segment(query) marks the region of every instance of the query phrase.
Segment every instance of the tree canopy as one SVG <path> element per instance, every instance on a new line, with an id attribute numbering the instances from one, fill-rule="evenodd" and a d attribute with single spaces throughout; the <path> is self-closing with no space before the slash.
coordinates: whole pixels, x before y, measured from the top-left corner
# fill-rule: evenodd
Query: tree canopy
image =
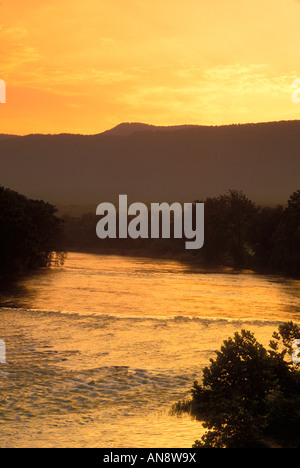
<path id="1" fill-rule="evenodd" d="M 176 406 L 177 411 L 188 411 L 202 421 L 204 427 L 208 430 L 201 440 L 196 440 L 194 448 L 270 448 L 275 445 L 282 447 L 296 448 L 300 442 L 300 377 L 299 366 L 292 362 L 291 345 L 294 339 L 300 338 L 300 329 L 293 322 L 280 325 L 278 332 L 274 333 L 268 350 L 257 341 L 253 333 L 244 329 L 224 342 L 220 350 L 216 354 L 216 358 L 210 360 L 210 365 L 204 368 L 201 383 L 195 381 L 191 391 L 192 399 L 188 402 L 179 402 Z"/>
<path id="2" fill-rule="evenodd" d="M 230 190 L 226 193 L 215 197 L 210 197 L 203 200 L 205 208 L 205 237 L 203 249 L 192 251 L 185 251 L 184 240 L 171 237 L 171 239 L 106 239 L 100 240 L 96 235 L 96 227 L 98 219 L 95 212 L 78 217 L 64 216 L 65 226 L 65 245 L 67 250 L 84 251 L 90 251 L 103 254 L 124 254 L 171 258 L 190 262 L 198 267 L 209 268 L 229 267 L 236 270 L 250 269 L 264 273 L 284 274 L 296 277 L 300 277 L 300 190 L 291 195 L 286 206 L 259 206 L 249 199 L 241 190 Z"/>
<path id="3" fill-rule="evenodd" d="M 62 236 L 62 221 L 55 216 L 56 211 L 55 207 L 43 201 L 32 200 L 11 190 L 0 187 L 0 275 L 21 273 L 31 269 L 47 266 L 53 261 L 54 257 L 61 258 L 58 253 L 62 250 L 61 246 Z"/>

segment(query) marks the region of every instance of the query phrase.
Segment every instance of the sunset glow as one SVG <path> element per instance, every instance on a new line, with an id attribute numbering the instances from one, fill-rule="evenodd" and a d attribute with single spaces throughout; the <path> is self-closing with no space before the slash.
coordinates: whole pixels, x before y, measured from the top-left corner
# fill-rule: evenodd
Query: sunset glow
<path id="1" fill-rule="evenodd" d="M 76 0 L 27 0 L 7 0 L 0 3 L 1 20 L 0 25 L 1 57 L 0 79 L 4 80 L 7 88 L 7 103 L 0 106 L 1 133 L 60 133 L 64 132 L 89 134 L 102 132 L 122 122 L 142 122 L 157 125 L 198 124 L 210 125 L 299 119 L 300 107 L 291 101 L 292 82 L 300 76 L 298 57 L 300 2 L 293 0 L 255 0 L 248 2 L 241 0 L 176 0 L 152 1 L 122 0 L 87 0 L 83 2 Z"/>

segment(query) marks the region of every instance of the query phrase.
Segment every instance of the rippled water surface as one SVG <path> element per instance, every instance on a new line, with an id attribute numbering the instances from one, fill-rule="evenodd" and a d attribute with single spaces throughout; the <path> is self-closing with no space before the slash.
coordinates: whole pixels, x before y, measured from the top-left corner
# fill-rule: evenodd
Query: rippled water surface
<path id="1" fill-rule="evenodd" d="M 200 424 L 186 416 L 180 417 L 170 414 L 171 404 L 188 395 L 193 381 L 201 378 L 201 370 L 226 338 L 242 328 L 250 329 L 262 343 L 267 344 L 280 322 L 288 320 L 300 321 L 300 282 L 277 277 L 268 277 L 251 274 L 206 274 L 194 272 L 187 267 L 175 262 L 132 258 L 110 257 L 71 253 L 64 267 L 41 272 L 27 278 L 15 286 L 0 286 L 0 339 L 5 340 L 7 349 L 7 365 L 0 365 L 0 447 L 190 447 L 203 431 Z"/>

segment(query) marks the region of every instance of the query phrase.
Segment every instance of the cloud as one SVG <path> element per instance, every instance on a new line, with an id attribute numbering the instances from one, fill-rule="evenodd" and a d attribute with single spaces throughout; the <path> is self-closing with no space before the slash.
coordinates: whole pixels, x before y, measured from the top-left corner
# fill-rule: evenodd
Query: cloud
<path id="1" fill-rule="evenodd" d="M 36 49 L 36 48 L 25 42 L 28 37 L 28 32 L 26 28 L 18 27 L 10 27 L 6 28 L 2 25 L 0 25 L 0 41 L 3 52 L 1 55 L 1 66 L 2 74 L 8 76 L 17 69 L 20 69 L 25 64 L 39 61 L 40 55 Z"/>
<path id="2" fill-rule="evenodd" d="M 125 103 L 128 109 L 133 115 L 146 109 L 153 116 L 164 119 L 169 115 L 169 120 L 177 116 L 177 123 L 191 123 L 201 121 L 205 123 L 221 122 L 252 121 L 255 114 L 260 121 L 259 116 L 267 115 L 276 108 L 276 103 L 282 105 L 286 102 L 286 108 L 290 105 L 291 85 L 295 77 L 294 73 L 277 75 L 267 64 L 252 64 L 248 65 L 233 64 L 229 65 L 221 65 L 201 70 L 196 67 L 179 68 L 178 70 L 164 68 L 160 75 L 161 83 L 154 84 L 154 80 L 150 83 L 139 84 L 120 96 L 120 100 Z"/>

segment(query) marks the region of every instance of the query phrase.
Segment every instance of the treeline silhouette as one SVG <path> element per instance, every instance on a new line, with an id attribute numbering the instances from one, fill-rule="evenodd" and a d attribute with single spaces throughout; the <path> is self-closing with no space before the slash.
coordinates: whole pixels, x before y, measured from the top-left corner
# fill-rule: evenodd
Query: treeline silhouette
<path id="1" fill-rule="evenodd" d="M 157 258 L 165 258 L 188 262 L 199 268 L 213 268 L 228 267 L 236 270 L 249 269 L 266 273 L 276 273 L 300 277 L 300 190 L 292 193 L 285 206 L 265 207 L 259 206 L 248 198 L 242 191 L 230 190 L 225 194 L 203 200 L 205 207 L 205 246 L 199 250 L 185 250 L 185 239 L 174 239 L 171 226 L 171 239 L 99 239 L 96 234 L 96 227 L 99 217 L 94 213 L 88 213 L 77 217 L 65 215 L 61 217 L 57 216 L 55 207 L 40 200 L 32 200 L 11 190 L 0 187 L 0 275 L 22 273 L 32 269 L 49 266 L 53 262 L 63 263 L 65 251 L 75 251 L 114 255 L 145 256 Z M 152 214 L 149 208 L 149 219 Z"/>
<path id="2" fill-rule="evenodd" d="M 207 268 L 230 267 L 237 270 L 246 269 L 277 273 L 295 276 L 300 276 L 300 190 L 293 193 L 287 202 L 286 206 L 265 207 L 259 206 L 248 198 L 242 191 L 230 190 L 225 194 L 215 197 L 202 200 L 205 204 L 205 240 L 204 247 L 200 250 L 185 250 L 185 239 L 108 239 L 100 240 L 96 235 L 96 227 L 99 217 L 92 213 L 83 215 L 81 217 L 63 216 L 64 222 L 64 250 L 123 255 L 135 255 L 176 259 L 190 262 L 199 267 Z"/>
<path id="3" fill-rule="evenodd" d="M 62 220 L 55 216 L 56 208 L 44 201 L 32 200 L 9 189 L 6 189 L 0 186 L 0 276 L 20 274 L 32 269 L 49 266 L 53 261 L 62 262 L 64 257 L 62 250 L 63 231 Z"/>

